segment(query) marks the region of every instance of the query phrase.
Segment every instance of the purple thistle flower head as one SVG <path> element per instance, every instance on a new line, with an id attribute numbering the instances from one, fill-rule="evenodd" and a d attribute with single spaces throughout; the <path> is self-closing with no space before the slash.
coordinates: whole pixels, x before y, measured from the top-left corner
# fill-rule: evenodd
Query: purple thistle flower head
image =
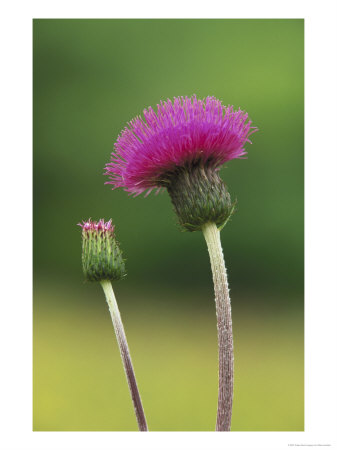
<path id="1" fill-rule="evenodd" d="M 150 107 L 144 111 L 144 119 L 139 116 L 129 122 L 118 138 L 110 162 L 106 166 L 106 173 L 111 179 L 105 184 L 111 184 L 115 188 L 121 187 L 132 194 L 138 195 L 145 191 L 149 193 L 155 188 L 160 188 L 167 185 L 167 180 L 177 169 L 198 164 L 204 167 L 216 169 L 231 159 L 242 157 L 246 153 L 244 146 L 249 141 L 249 137 L 256 129 L 248 118 L 248 114 L 240 110 L 234 110 L 232 106 L 224 106 L 221 101 L 212 96 L 200 101 L 195 95 L 191 97 L 176 97 L 174 101 L 168 100 L 159 104 L 156 112 Z"/>

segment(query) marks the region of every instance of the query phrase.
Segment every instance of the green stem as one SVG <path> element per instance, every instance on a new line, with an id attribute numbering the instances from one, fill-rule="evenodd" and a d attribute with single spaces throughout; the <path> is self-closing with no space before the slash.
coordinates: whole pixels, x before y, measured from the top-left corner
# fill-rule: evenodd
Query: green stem
<path id="1" fill-rule="evenodd" d="M 234 367 L 232 323 L 231 314 L 231 308 L 226 269 L 220 239 L 220 233 L 215 223 L 208 223 L 203 226 L 202 230 L 206 241 L 209 253 L 213 277 L 216 309 L 218 337 L 219 367 L 219 381 L 218 404 L 216 431 L 230 431 L 231 423 L 233 396 Z"/>
<path id="2" fill-rule="evenodd" d="M 112 287 L 111 282 L 107 280 L 104 280 L 100 282 L 105 294 L 109 308 L 115 332 L 121 356 L 127 380 L 132 399 L 139 428 L 140 431 L 148 431 L 146 420 L 140 396 L 137 385 L 134 371 L 126 337 L 122 321 L 116 300 Z"/>

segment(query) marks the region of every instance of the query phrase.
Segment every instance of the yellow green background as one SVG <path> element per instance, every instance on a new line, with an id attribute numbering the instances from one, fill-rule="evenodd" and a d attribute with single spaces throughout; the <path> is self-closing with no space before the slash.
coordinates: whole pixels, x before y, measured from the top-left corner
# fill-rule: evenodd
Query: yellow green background
<path id="1" fill-rule="evenodd" d="M 253 145 L 248 145 L 248 159 L 229 162 L 221 174 L 234 198 L 238 198 L 238 210 L 221 234 L 231 290 L 233 316 L 235 363 L 235 384 L 232 431 L 299 431 L 304 429 L 303 242 L 304 136 L 304 20 L 56 20 L 38 19 L 33 21 L 34 93 L 34 280 L 33 429 L 37 431 L 90 431 L 137 430 L 137 425 L 103 292 L 98 284 L 83 283 L 81 264 L 81 234 L 77 222 L 87 218 L 112 218 L 127 261 L 128 277 L 114 286 L 127 334 L 139 386 L 150 429 L 156 431 L 206 431 L 214 429 L 217 403 L 217 353 L 215 313 L 211 275 L 206 246 L 201 233 L 180 232 L 167 193 L 133 198 L 120 190 L 112 191 L 102 174 L 117 136 L 127 122 L 148 106 L 178 95 L 215 96 L 247 111 L 260 131 L 252 136 Z"/>

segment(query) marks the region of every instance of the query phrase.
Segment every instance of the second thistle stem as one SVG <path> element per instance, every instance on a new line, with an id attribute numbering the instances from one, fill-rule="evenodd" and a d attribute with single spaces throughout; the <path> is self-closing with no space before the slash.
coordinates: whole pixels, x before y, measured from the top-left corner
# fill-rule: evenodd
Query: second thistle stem
<path id="1" fill-rule="evenodd" d="M 206 241 L 209 253 L 213 277 L 216 307 L 218 338 L 219 366 L 219 381 L 218 404 L 216 431 L 230 431 L 231 423 L 233 396 L 234 367 L 232 323 L 231 314 L 231 308 L 226 269 L 220 239 L 220 233 L 215 223 L 208 223 L 203 226 L 202 230 Z"/>
<path id="2" fill-rule="evenodd" d="M 127 380 L 132 399 L 139 428 L 140 431 L 148 431 L 145 415 L 137 385 L 137 384 L 133 367 L 127 341 L 123 325 L 118 307 L 112 287 L 111 282 L 107 280 L 104 280 L 100 282 L 104 291 L 109 308 L 115 332 Z"/>

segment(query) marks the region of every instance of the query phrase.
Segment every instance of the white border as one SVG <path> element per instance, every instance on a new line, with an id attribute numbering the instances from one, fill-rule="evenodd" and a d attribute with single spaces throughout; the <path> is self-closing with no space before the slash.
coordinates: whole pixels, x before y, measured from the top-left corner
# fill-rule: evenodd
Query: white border
<path id="1" fill-rule="evenodd" d="M 2 277 L 0 326 L 1 358 L 1 428 L 0 445 L 4 450 L 93 449 L 97 450 L 110 449 L 202 449 L 221 448 L 233 450 L 240 449 L 284 449 L 290 444 L 331 444 L 331 448 L 336 448 L 336 346 L 336 255 L 337 251 L 336 232 L 336 170 L 337 166 L 335 134 L 337 120 L 336 111 L 336 65 L 336 2 L 325 0 L 318 2 L 287 0 L 280 2 L 242 0 L 238 2 L 193 1 L 148 2 L 79 1 L 60 0 L 56 2 L 40 1 L 6 2 L 1 11 L 1 52 L 2 126 L 2 174 L 1 178 L 2 210 L 7 212 L 1 223 L 2 246 L 6 247 L 1 257 L 6 276 Z M 186 433 L 168 433 L 32 432 L 31 391 L 32 378 L 31 373 L 31 266 L 31 140 L 31 34 L 33 17 L 90 17 L 156 17 L 203 18 L 210 17 L 233 18 L 305 18 L 306 42 L 306 162 L 306 371 L 306 432 Z M 16 216 L 17 205 L 25 206 L 25 216 Z"/>

